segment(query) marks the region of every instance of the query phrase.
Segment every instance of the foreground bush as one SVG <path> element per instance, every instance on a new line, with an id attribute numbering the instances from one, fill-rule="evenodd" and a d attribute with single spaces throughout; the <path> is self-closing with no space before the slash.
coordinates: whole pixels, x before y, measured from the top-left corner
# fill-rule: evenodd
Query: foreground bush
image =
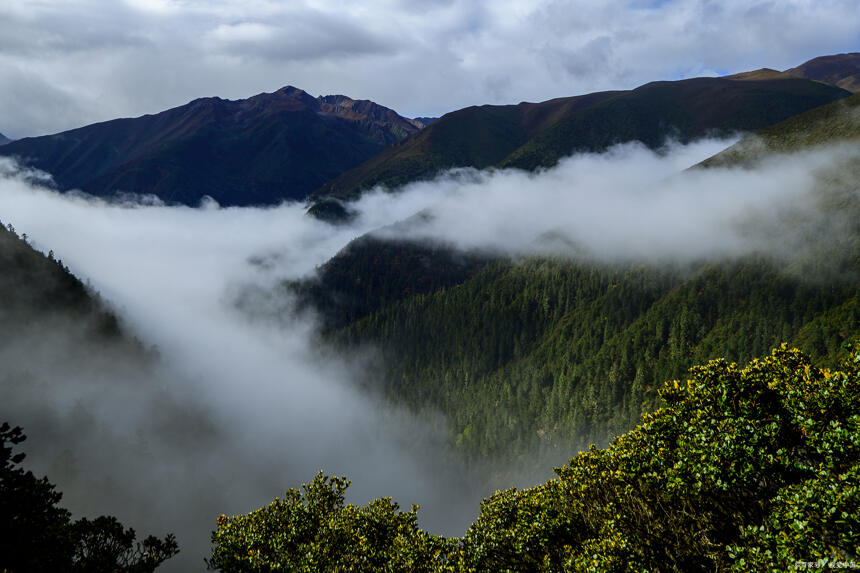
<path id="1" fill-rule="evenodd" d="M 310 483 L 288 491 L 283 499 L 276 499 L 268 506 L 246 515 L 233 517 L 220 516 L 213 541 L 216 545 L 208 566 L 225 571 L 268 571 L 277 570 L 303 572 L 342 571 L 391 571 L 414 572 L 432 571 L 450 545 L 444 539 L 424 533 L 417 526 L 417 507 L 402 513 L 397 504 L 386 498 L 376 500 L 362 508 L 344 504 L 344 494 L 349 482 L 345 478 L 327 477 L 320 474 Z"/>
<path id="2" fill-rule="evenodd" d="M 172 534 L 162 539 L 150 536 L 140 542 L 135 542 L 136 535 L 132 528 L 127 529 L 113 516 L 102 516 L 92 520 L 84 518 L 72 522 L 70 512 L 57 505 L 63 496 L 46 477 L 40 478 L 19 466 L 26 454 L 13 452 L 16 446 L 25 440 L 22 428 L 3 423 L 0 427 L 0 571 L 12 573 L 46 572 L 115 573 L 151 573 L 164 561 L 178 553 L 178 546 Z"/>
<path id="3" fill-rule="evenodd" d="M 462 538 L 447 540 L 429 535 L 416 528 L 416 510 L 402 512 L 386 498 L 360 509 L 343 503 L 346 480 L 319 476 L 301 492 L 294 490 L 273 504 L 245 516 L 219 517 L 211 565 L 224 571 L 666 571 L 788 571 L 799 562 L 815 562 L 818 568 L 860 564 L 860 353 L 855 347 L 839 372 L 816 368 L 803 353 L 782 347 L 743 368 L 719 359 L 692 369 L 688 382 L 670 381 L 660 392 L 665 407 L 644 417 L 638 428 L 616 439 L 608 448 L 585 451 L 557 470 L 558 478 L 531 489 L 500 491 L 482 503 L 480 515 Z"/>

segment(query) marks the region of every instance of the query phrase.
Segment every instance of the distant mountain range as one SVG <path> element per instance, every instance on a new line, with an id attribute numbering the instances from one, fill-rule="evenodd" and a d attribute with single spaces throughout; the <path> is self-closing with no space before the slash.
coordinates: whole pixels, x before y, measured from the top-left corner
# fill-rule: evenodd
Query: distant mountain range
<path id="1" fill-rule="evenodd" d="M 1 132 L 0 135 L 0 145 L 3 145 L 8 143 L 12 141 L 12 140 L 8 138 L 4 135 Z"/>
<path id="2" fill-rule="evenodd" d="M 205 194 L 225 205 L 273 204 L 285 199 L 301 200 L 327 180 L 373 156 L 387 146 L 419 130 L 424 123 L 402 117 L 390 109 L 366 100 L 356 100 L 340 95 L 314 98 L 300 89 L 289 86 L 277 91 L 235 101 L 209 97 L 153 115 L 103 122 L 49 136 L 25 138 L 3 146 L 0 155 L 15 156 L 28 165 L 51 173 L 60 190 L 79 189 L 95 195 L 109 196 L 118 191 L 153 194 L 165 201 L 196 205 Z"/>
<path id="3" fill-rule="evenodd" d="M 291 86 L 243 100 L 202 99 L 153 115 L 103 122 L 49 136 L 25 138 L 1 146 L 0 155 L 15 156 L 24 163 L 51 173 L 59 190 L 79 189 L 98 196 L 111 196 L 119 192 L 154 194 L 166 202 L 196 205 L 206 194 L 224 205 L 275 204 L 283 200 L 314 200 L 313 215 L 338 218 L 346 212 L 340 201 L 357 198 L 363 190 L 378 186 L 392 189 L 454 167 L 514 167 L 530 170 L 551 166 L 570 153 L 601 151 L 619 142 L 638 141 L 657 149 L 670 138 L 685 142 L 704 136 L 756 130 L 847 96 L 860 85 L 860 53 L 819 57 L 782 73 L 768 68 L 725 77 L 653 82 L 632 90 L 600 92 L 536 103 L 472 106 L 435 118 L 408 119 L 376 103 L 340 95 L 315 97 Z"/>

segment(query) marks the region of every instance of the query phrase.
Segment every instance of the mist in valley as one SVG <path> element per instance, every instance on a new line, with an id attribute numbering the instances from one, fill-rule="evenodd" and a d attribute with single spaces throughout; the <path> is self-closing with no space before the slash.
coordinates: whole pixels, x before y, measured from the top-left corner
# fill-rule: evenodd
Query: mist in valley
<path id="1" fill-rule="evenodd" d="M 76 194 L 60 195 L 41 186 L 45 177 L 5 162 L 0 170 L 0 219 L 27 234 L 34 248 L 52 252 L 111 306 L 146 352 L 123 346 L 93 346 L 80 334 L 87 326 L 62 319 L 24 328 L 0 348 L 2 417 L 28 433 L 26 466 L 57 484 L 65 506 L 80 516 L 112 514 L 142 534 L 176 532 L 182 553 L 165 564 L 165 570 L 202 567 L 217 514 L 246 513 L 323 472 L 351 478 L 350 502 L 363 504 L 376 497 L 391 496 L 404 507 L 418 502 L 422 527 L 437 533 L 458 536 L 478 513 L 478 501 L 490 493 L 478 475 L 487 468 L 466 471 L 450 453 L 444 416 L 432 412 L 418 418 L 366 390 L 382 371 L 373 349 L 347 357 L 321 345 L 315 316 L 295 313 L 283 282 L 306 277 L 356 237 L 372 231 L 389 238 L 437 242 L 504 256 L 585 256 L 599 260 L 688 261 L 761 253 L 782 257 L 815 239 L 838 242 L 852 223 L 820 197 L 821 175 L 857 159 L 860 151 L 854 145 L 769 160 L 757 168 L 684 170 L 727 146 L 730 141 L 710 140 L 653 152 L 636 145 L 618 146 L 607 153 L 576 156 L 542 172 L 460 170 L 390 193 L 370 192 L 354 205 L 358 215 L 350 224 L 336 226 L 308 217 L 301 203 L 265 208 L 222 208 L 208 200 L 198 208 L 168 206 L 140 197 L 108 202 Z M 850 182 L 840 187 L 838 206 L 858 204 L 858 188 Z"/>

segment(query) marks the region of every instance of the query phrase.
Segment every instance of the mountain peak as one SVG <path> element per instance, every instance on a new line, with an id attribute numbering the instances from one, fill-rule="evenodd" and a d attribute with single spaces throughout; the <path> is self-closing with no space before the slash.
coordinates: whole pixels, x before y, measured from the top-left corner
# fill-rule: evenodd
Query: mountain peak
<path id="1" fill-rule="evenodd" d="M 304 97 L 310 95 L 303 90 L 290 85 L 288 85 L 283 87 L 276 91 L 273 95 L 279 95 L 291 97 Z"/>

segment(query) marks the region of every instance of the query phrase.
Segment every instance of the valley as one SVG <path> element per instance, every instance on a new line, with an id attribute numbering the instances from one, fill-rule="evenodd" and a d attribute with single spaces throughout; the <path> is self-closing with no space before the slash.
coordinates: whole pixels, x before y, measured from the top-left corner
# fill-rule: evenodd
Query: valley
<path id="1" fill-rule="evenodd" d="M 9 423 L 27 433 L 25 468 L 56 483 L 72 516 L 116 515 L 122 523 L 161 537 L 175 532 L 180 552 L 165 556 L 164 570 L 198 570 L 204 557 L 218 570 L 335 570 L 517 571 L 616 570 L 624 564 L 650 570 L 743 570 L 744 566 L 786 568 L 802 557 L 853 559 L 856 547 L 858 340 L 860 336 L 860 118 L 851 57 L 811 61 L 786 71 L 652 82 L 630 90 L 603 91 L 533 103 L 472 106 L 433 117 L 408 118 L 369 100 L 312 95 L 294 86 L 236 101 L 207 97 L 160 113 L 95 124 L 51 135 L 18 139 L 0 146 L 0 324 L 0 400 Z M 808 556 L 782 536 L 794 519 L 807 524 Z"/>

